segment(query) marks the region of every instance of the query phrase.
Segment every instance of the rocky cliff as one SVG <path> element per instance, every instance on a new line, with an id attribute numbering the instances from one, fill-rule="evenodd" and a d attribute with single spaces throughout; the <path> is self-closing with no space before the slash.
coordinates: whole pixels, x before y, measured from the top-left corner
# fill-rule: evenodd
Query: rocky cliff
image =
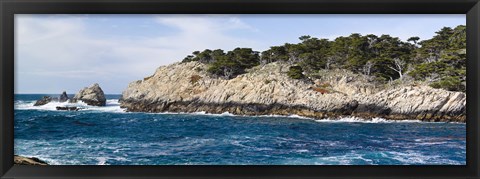
<path id="1" fill-rule="evenodd" d="M 396 86 L 385 88 L 379 88 L 359 77 L 342 70 L 334 70 L 324 73 L 318 80 L 299 80 L 291 79 L 286 75 L 289 65 L 280 63 L 272 63 L 250 69 L 246 73 L 229 80 L 209 77 L 206 71 L 206 65 L 198 62 L 190 62 L 186 63 L 178 63 L 158 68 L 152 76 L 130 83 L 127 89 L 122 93 L 121 106 L 129 111 L 142 112 L 195 112 L 222 113 L 227 112 L 242 115 L 295 115 L 318 118 L 336 118 L 344 116 L 354 116 L 368 118 L 379 117 L 398 120 L 409 119 L 417 119 L 425 121 L 452 121 L 465 122 L 465 114 L 466 94 L 459 92 L 452 92 L 420 85 L 416 86 Z"/>

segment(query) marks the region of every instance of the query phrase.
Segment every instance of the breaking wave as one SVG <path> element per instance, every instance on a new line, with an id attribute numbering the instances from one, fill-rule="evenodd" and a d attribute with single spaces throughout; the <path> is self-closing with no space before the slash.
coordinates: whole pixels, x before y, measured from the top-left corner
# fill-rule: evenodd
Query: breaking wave
<path id="1" fill-rule="evenodd" d="M 34 105 L 36 101 L 23 101 L 19 100 L 15 102 L 15 109 L 18 110 L 40 110 L 57 111 L 56 107 L 77 107 L 81 109 L 81 111 L 98 112 L 110 112 L 121 113 L 126 111 L 120 107 L 120 103 L 119 105 L 118 99 L 108 99 L 106 102 L 106 106 L 92 106 L 88 105 L 85 103 L 80 101 L 76 103 L 62 102 L 51 102 L 41 106 L 34 106 Z"/>

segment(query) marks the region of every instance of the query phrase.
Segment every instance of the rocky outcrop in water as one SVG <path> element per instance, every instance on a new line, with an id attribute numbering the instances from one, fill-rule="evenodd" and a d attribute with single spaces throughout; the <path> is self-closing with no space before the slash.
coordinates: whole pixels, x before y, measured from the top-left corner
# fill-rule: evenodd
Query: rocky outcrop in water
<path id="1" fill-rule="evenodd" d="M 406 85 L 387 87 L 379 87 L 370 83 L 364 78 L 349 74 L 345 71 L 339 70 L 326 71 L 318 80 L 297 80 L 287 77 L 288 65 L 280 63 L 271 63 L 249 69 L 246 73 L 229 80 L 209 77 L 206 71 L 206 65 L 198 62 L 189 62 L 187 63 L 178 63 L 158 68 L 152 76 L 130 83 L 122 95 L 121 106 L 129 111 L 144 112 L 195 112 L 222 113 L 227 112 L 240 115 L 297 115 L 316 118 L 337 118 L 347 116 L 354 116 L 366 118 L 380 117 L 394 120 L 415 119 L 426 121 L 452 121 L 465 122 L 466 93 L 446 91 L 422 85 Z"/>
<path id="2" fill-rule="evenodd" d="M 92 85 L 81 90 L 73 97 L 72 102 L 82 101 L 83 102 L 89 105 L 94 106 L 105 106 L 106 104 L 106 99 L 103 91 L 100 87 L 99 84 L 96 83 Z"/>
<path id="3" fill-rule="evenodd" d="M 49 103 L 53 100 L 52 97 L 48 96 L 43 96 L 43 97 L 35 102 L 34 106 L 41 106 Z"/>
<path id="4" fill-rule="evenodd" d="M 59 101 L 60 102 L 65 102 L 69 100 L 69 98 L 65 90 L 60 96 Z"/>
<path id="5" fill-rule="evenodd" d="M 35 157 L 26 157 L 15 155 L 14 156 L 14 165 L 48 165 L 47 163 Z"/>
<path id="6" fill-rule="evenodd" d="M 66 107 L 62 106 L 58 106 L 57 105 L 56 110 L 67 111 L 79 111 L 81 108 L 73 106 L 64 106 Z"/>
<path id="7" fill-rule="evenodd" d="M 44 96 L 40 99 L 35 102 L 34 106 L 41 106 L 49 103 L 53 101 L 60 102 L 65 102 L 69 100 L 69 98 L 65 91 L 59 96 L 61 97 L 57 98 L 54 98 L 50 96 Z"/>

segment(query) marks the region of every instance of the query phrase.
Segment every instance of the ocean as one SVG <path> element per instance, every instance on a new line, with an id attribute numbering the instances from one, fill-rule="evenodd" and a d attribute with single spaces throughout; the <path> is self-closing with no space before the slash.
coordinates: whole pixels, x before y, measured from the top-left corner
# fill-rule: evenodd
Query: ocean
<path id="1" fill-rule="evenodd" d="M 37 157 L 52 165 L 466 165 L 466 125 L 462 123 L 435 123 L 412 120 L 397 122 L 380 119 L 366 120 L 349 117 L 338 120 L 323 119 L 317 120 L 296 116 L 236 116 L 228 113 L 216 114 L 195 113 L 191 114 L 173 113 L 140 113 L 126 112 L 118 106 L 119 95 L 107 95 L 107 107 L 93 107 L 81 103 L 75 105 L 85 108 L 80 111 L 56 111 L 55 107 L 72 104 L 52 102 L 44 106 L 34 107 L 33 103 L 45 95 L 17 94 L 15 98 L 14 125 L 14 153 L 21 156 Z"/>

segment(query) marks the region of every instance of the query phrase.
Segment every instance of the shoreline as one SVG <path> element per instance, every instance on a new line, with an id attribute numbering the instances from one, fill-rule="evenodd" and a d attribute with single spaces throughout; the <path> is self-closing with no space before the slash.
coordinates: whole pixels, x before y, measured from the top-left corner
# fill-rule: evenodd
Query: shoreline
<path id="1" fill-rule="evenodd" d="M 324 111 L 317 111 L 301 105 L 291 106 L 279 104 L 272 104 L 268 105 L 262 104 L 252 104 L 232 103 L 216 104 L 186 101 L 175 102 L 167 103 L 163 102 L 160 104 L 153 102 L 126 102 L 120 99 L 108 99 L 108 101 L 115 101 L 114 105 L 104 106 L 110 108 L 114 107 L 116 109 L 105 110 L 105 112 L 135 112 L 151 114 L 180 114 L 203 115 L 230 116 L 255 117 L 285 117 L 320 121 L 324 120 L 331 121 L 339 121 L 350 122 L 342 119 L 345 118 L 352 119 L 351 122 L 369 122 L 377 120 L 391 122 L 407 121 L 422 122 L 431 122 L 466 123 L 464 115 L 452 116 L 442 115 L 440 120 L 435 120 L 435 115 L 427 112 L 418 114 L 401 115 L 393 114 L 387 114 L 381 115 L 369 112 L 362 112 L 358 109 L 365 108 L 363 105 L 354 104 L 350 105 L 348 109 L 344 108 L 337 109 L 332 112 Z M 87 110 L 104 110 L 104 107 L 92 106 Z M 33 106 L 23 109 L 15 108 L 19 110 L 37 110 Z M 367 109 L 382 109 L 378 106 L 371 106 Z M 38 110 L 51 110 L 58 111 L 54 109 L 46 109 L 43 107 L 38 107 Z M 422 117 L 432 117 L 427 119 L 422 119 Z M 148 107 L 143 104 L 150 104 Z"/>
<path id="2" fill-rule="evenodd" d="M 186 112 L 173 112 L 169 111 L 157 112 L 133 111 L 129 111 L 124 108 L 120 108 L 123 112 L 113 111 L 106 111 L 104 112 L 119 113 L 124 113 L 128 114 L 137 113 L 141 114 L 162 115 L 162 114 L 169 115 L 199 115 L 214 116 L 218 116 L 229 117 L 227 116 L 236 117 L 244 117 L 267 118 L 272 118 L 276 117 L 285 118 L 292 118 L 299 119 L 312 120 L 316 122 L 348 122 L 371 123 L 390 123 L 403 122 L 407 123 L 411 122 L 426 123 L 451 123 L 466 124 L 465 122 L 445 121 L 447 122 L 424 121 L 416 119 L 402 119 L 404 120 L 387 119 L 380 117 L 373 117 L 367 118 L 349 115 L 342 116 L 338 117 L 332 117 L 320 118 L 308 117 L 295 114 L 286 114 L 282 115 L 276 114 L 251 115 L 233 114 L 227 111 L 222 112 L 218 113 L 210 113 L 206 111 Z M 37 109 L 28 108 L 24 109 L 18 108 L 15 110 L 35 110 L 52 111 L 65 112 L 52 109 L 45 109 L 41 108 Z M 94 111 L 96 108 L 92 108 L 87 111 Z M 98 109 L 102 109 L 102 107 L 97 107 Z M 107 99 L 110 100 L 118 100 L 116 99 Z M 108 107 L 113 107 L 111 106 L 105 106 Z"/>
<path id="3" fill-rule="evenodd" d="M 204 108 L 194 109 L 196 108 L 189 108 L 185 111 L 181 110 L 186 108 L 177 108 L 174 110 L 148 111 L 144 111 L 140 109 L 134 110 L 130 110 L 125 107 L 121 107 L 120 103 L 115 102 L 115 105 L 108 105 L 104 107 L 97 107 L 93 106 L 85 110 L 92 111 L 101 110 L 105 112 L 120 113 L 134 113 L 157 114 L 175 114 L 198 115 L 227 116 L 252 117 L 279 117 L 303 119 L 318 121 L 345 122 L 364 122 L 368 123 L 383 122 L 405 122 L 450 123 L 460 123 L 465 124 L 465 121 L 441 121 L 421 120 L 413 117 L 405 116 L 402 118 L 386 118 L 383 116 L 372 115 L 369 113 L 363 115 L 353 114 L 337 114 L 325 112 L 318 112 L 324 116 L 305 115 L 305 111 L 312 111 L 314 110 L 303 109 L 304 114 L 294 113 L 288 113 L 284 111 L 280 113 L 263 113 L 259 114 L 247 113 L 237 113 L 219 108 L 211 108 L 217 110 L 205 110 L 210 108 L 206 104 Z M 58 111 L 53 108 L 51 109 L 47 109 L 43 107 L 38 107 L 38 109 L 33 108 L 33 102 L 30 102 L 32 106 L 24 109 L 22 108 L 16 108 L 16 110 L 35 110 Z M 290 112 L 301 109 L 300 107 L 294 108 L 283 105 L 286 108 L 290 108 Z M 114 107 L 116 109 L 104 110 L 105 107 L 110 108 Z M 116 101 L 119 99 L 108 99 L 108 101 Z M 230 108 L 234 108 L 236 106 L 230 103 Z M 314 111 L 313 114 L 317 114 Z M 343 120 L 345 119 L 351 119 L 349 120 Z"/>
<path id="4" fill-rule="evenodd" d="M 274 116 L 276 115 L 286 117 L 295 115 L 305 119 L 320 120 L 331 119 L 335 120 L 343 118 L 359 118 L 368 121 L 377 118 L 381 118 L 387 121 L 394 121 L 417 120 L 423 122 L 447 122 L 466 123 L 466 115 L 460 115 L 455 116 L 451 115 L 440 115 L 426 111 L 420 113 L 410 114 L 401 114 L 389 113 L 389 111 L 383 114 L 373 113 L 369 111 L 361 111 L 367 108 L 358 104 L 354 105 L 348 105 L 344 108 L 336 109 L 332 111 L 326 111 L 314 110 L 305 106 L 291 106 L 279 104 L 272 104 L 268 105 L 262 104 L 252 104 L 230 103 L 219 104 L 192 102 L 187 102 L 183 101 L 179 102 L 130 102 L 121 101 L 119 106 L 127 112 L 164 113 L 194 114 L 203 112 L 214 115 L 221 115 L 226 113 L 237 116 L 255 117 L 262 116 Z M 377 106 L 372 109 L 378 110 L 382 107 Z"/>
<path id="5" fill-rule="evenodd" d="M 197 115 L 228 117 L 241 117 L 264 118 L 273 118 L 277 117 L 282 118 L 289 118 L 298 119 L 309 120 L 317 122 L 331 122 L 333 123 L 338 122 L 342 122 L 349 123 L 347 122 L 358 123 L 432 123 L 439 124 L 443 123 L 454 124 L 467 124 L 464 122 L 436 122 L 424 121 L 413 119 L 396 120 L 380 118 L 381 117 L 376 117 L 368 119 L 354 116 L 344 116 L 337 118 L 323 118 L 319 119 L 296 115 L 295 114 L 289 115 L 273 115 L 275 114 L 269 115 L 240 115 L 232 114 L 228 112 L 218 113 L 208 113 L 204 111 L 194 112 L 186 113 L 188 112 L 170 112 L 160 112 L 156 113 L 146 112 L 126 112 L 129 113 L 139 113 L 155 115 Z"/>

